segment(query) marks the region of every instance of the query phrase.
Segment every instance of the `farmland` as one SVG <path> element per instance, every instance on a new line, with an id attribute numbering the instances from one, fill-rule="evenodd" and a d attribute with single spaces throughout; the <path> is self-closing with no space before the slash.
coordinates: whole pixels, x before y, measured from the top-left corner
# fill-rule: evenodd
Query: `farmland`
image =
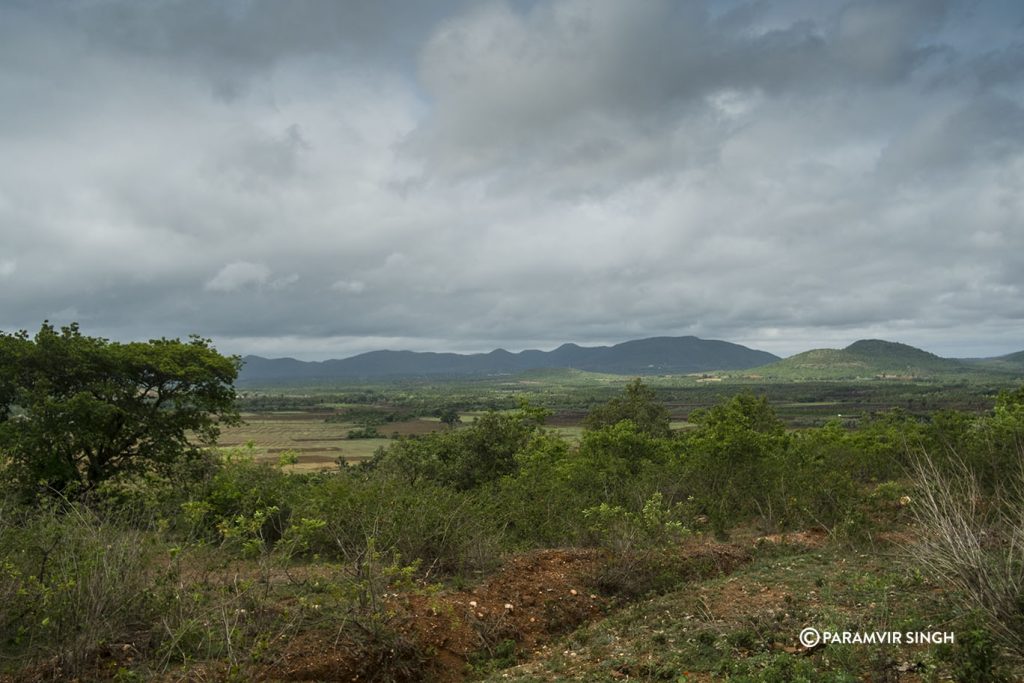
<path id="1" fill-rule="evenodd" d="M 455 410 L 465 425 L 487 409 L 513 410 L 521 399 L 552 410 L 546 425 L 573 442 L 582 435 L 582 421 L 589 409 L 616 394 L 630 381 L 628 377 L 566 370 L 537 372 L 511 377 L 420 381 L 402 380 L 371 383 L 315 383 L 293 386 L 249 387 L 242 393 L 243 425 L 224 429 L 217 445 L 228 450 L 247 446 L 257 459 L 275 462 L 285 453 L 295 458 L 294 470 L 331 469 L 341 461 L 351 465 L 371 458 L 376 451 L 398 439 L 418 436 L 446 428 L 438 416 L 446 408 Z M 835 419 L 850 427 L 870 416 L 895 409 L 923 417 L 940 410 L 984 411 L 1000 390 L 1014 385 L 1005 381 L 943 383 L 900 381 L 790 382 L 727 378 L 708 383 L 705 376 L 683 375 L 644 378 L 671 414 L 673 430 L 687 429 L 689 414 L 746 391 L 766 396 L 779 417 L 792 429 L 822 425 Z M 372 438 L 349 438 L 350 432 L 373 427 L 379 436 Z"/>

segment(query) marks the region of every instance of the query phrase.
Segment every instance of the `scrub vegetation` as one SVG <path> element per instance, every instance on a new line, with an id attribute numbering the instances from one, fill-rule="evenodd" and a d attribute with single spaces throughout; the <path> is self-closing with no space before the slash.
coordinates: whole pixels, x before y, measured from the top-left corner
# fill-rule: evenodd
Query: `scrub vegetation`
<path id="1" fill-rule="evenodd" d="M 235 364 L 200 339 L 120 345 L 45 326 L 37 336 L 0 336 L 0 680 L 607 680 L 697 681 L 1018 680 L 1024 675 L 1024 556 L 1024 390 L 963 386 L 953 395 L 927 385 L 886 385 L 870 396 L 857 385 L 734 386 L 718 393 L 656 379 L 607 382 L 554 373 L 515 380 L 395 385 L 234 397 Z M 218 431 L 237 421 L 239 413 L 330 428 L 340 444 L 380 442 L 362 458 L 335 458 L 322 469 L 295 468 L 303 453 L 248 444 L 214 447 Z M 830 631 L 954 631 L 956 642 L 936 645 L 801 645 L 796 635 L 807 625 Z M 835 405 L 853 395 L 862 404 L 850 417 Z M 827 409 L 809 421 L 792 403 Z M 960 396 L 960 409 L 938 408 L 951 395 Z M 124 466 L 94 468 L 97 454 Z"/>

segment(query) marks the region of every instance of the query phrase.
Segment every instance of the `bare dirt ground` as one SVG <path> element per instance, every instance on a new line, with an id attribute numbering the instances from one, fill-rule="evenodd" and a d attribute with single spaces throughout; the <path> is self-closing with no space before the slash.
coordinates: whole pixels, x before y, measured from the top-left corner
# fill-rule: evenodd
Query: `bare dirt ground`
<path id="1" fill-rule="evenodd" d="M 607 557 L 601 551 L 590 549 L 555 549 L 527 553 L 513 558 L 499 571 L 472 589 L 446 591 L 432 595 L 410 594 L 394 598 L 395 626 L 385 649 L 370 638 L 362 642 L 332 634 L 308 634 L 290 641 L 278 663 L 260 673 L 265 680 L 371 681 L 376 680 L 434 680 L 452 683 L 464 680 L 472 673 L 473 662 L 513 648 L 519 661 L 544 654 L 550 642 L 586 623 L 597 621 L 622 604 L 619 599 L 599 594 L 593 586 L 593 578 Z M 703 542 L 689 544 L 680 550 L 680 561 L 701 569 L 702 576 L 727 573 L 744 563 L 750 555 L 741 545 Z"/>

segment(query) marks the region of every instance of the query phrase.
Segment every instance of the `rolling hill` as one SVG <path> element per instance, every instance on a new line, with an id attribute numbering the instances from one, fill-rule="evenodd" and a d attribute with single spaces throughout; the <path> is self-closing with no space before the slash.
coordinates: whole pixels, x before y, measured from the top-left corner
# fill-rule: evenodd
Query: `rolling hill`
<path id="1" fill-rule="evenodd" d="M 535 369 L 568 368 L 604 373 L 634 375 L 681 374 L 714 370 L 742 370 L 778 360 L 775 355 L 728 342 L 687 337 L 660 337 L 629 341 L 612 346 L 584 347 L 568 342 L 551 351 L 530 350 L 514 353 L 501 349 L 482 354 L 463 354 L 383 350 L 370 352 L 348 358 L 314 362 L 306 362 L 288 358 L 270 359 L 246 355 L 238 385 L 346 379 L 431 376 L 461 376 L 511 374 Z"/>
<path id="2" fill-rule="evenodd" d="M 1024 373 L 1024 351 L 1009 354 L 1002 356 L 990 358 L 972 359 L 965 359 L 964 362 L 981 369 L 999 372 Z"/>
<path id="3" fill-rule="evenodd" d="M 752 371 L 765 379 L 923 379 L 940 377 L 967 376 L 983 372 L 982 368 L 954 359 L 947 359 L 906 344 L 881 340 L 859 340 L 843 349 L 816 349 L 804 352 L 754 370 Z"/>

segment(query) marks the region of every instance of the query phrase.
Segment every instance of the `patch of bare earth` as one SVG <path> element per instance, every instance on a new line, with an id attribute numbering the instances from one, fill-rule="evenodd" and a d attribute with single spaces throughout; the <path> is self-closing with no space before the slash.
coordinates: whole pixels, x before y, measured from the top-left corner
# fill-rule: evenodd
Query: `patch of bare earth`
<path id="1" fill-rule="evenodd" d="M 822 530 L 815 529 L 811 530 L 776 534 L 761 536 L 755 539 L 755 543 L 769 543 L 775 545 L 781 545 L 785 544 L 802 546 L 811 549 L 815 549 L 823 547 L 828 543 L 828 535 Z"/>
<path id="2" fill-rule="evenodd" d="M 397 617 L 387 642 L 373 642 L 335 634 L 307 634 L 291 640 L 278 662 L 261 673 L 264 678 L 275 680 L 370 681 L 396 680 L 458 682 L 468 677 L 470 659 L 511 640 L 521 661 L 541 653 L 548 643 L 582 625 L 603 618 L 617 600 L 599 594 L 593 587 L 593 578 L 607 558 L 602 551 L 591 549 L 561 549 L 530 552 L 511 558 L 499 572 L 473 588 L 427 595 L 414 594 L 395 597 L 392 605 Z M 729 572 L 750 559 L 745 547 L 707 542 L 694 542 L 680 548 L 680 560 L 695 579 Z"/>

